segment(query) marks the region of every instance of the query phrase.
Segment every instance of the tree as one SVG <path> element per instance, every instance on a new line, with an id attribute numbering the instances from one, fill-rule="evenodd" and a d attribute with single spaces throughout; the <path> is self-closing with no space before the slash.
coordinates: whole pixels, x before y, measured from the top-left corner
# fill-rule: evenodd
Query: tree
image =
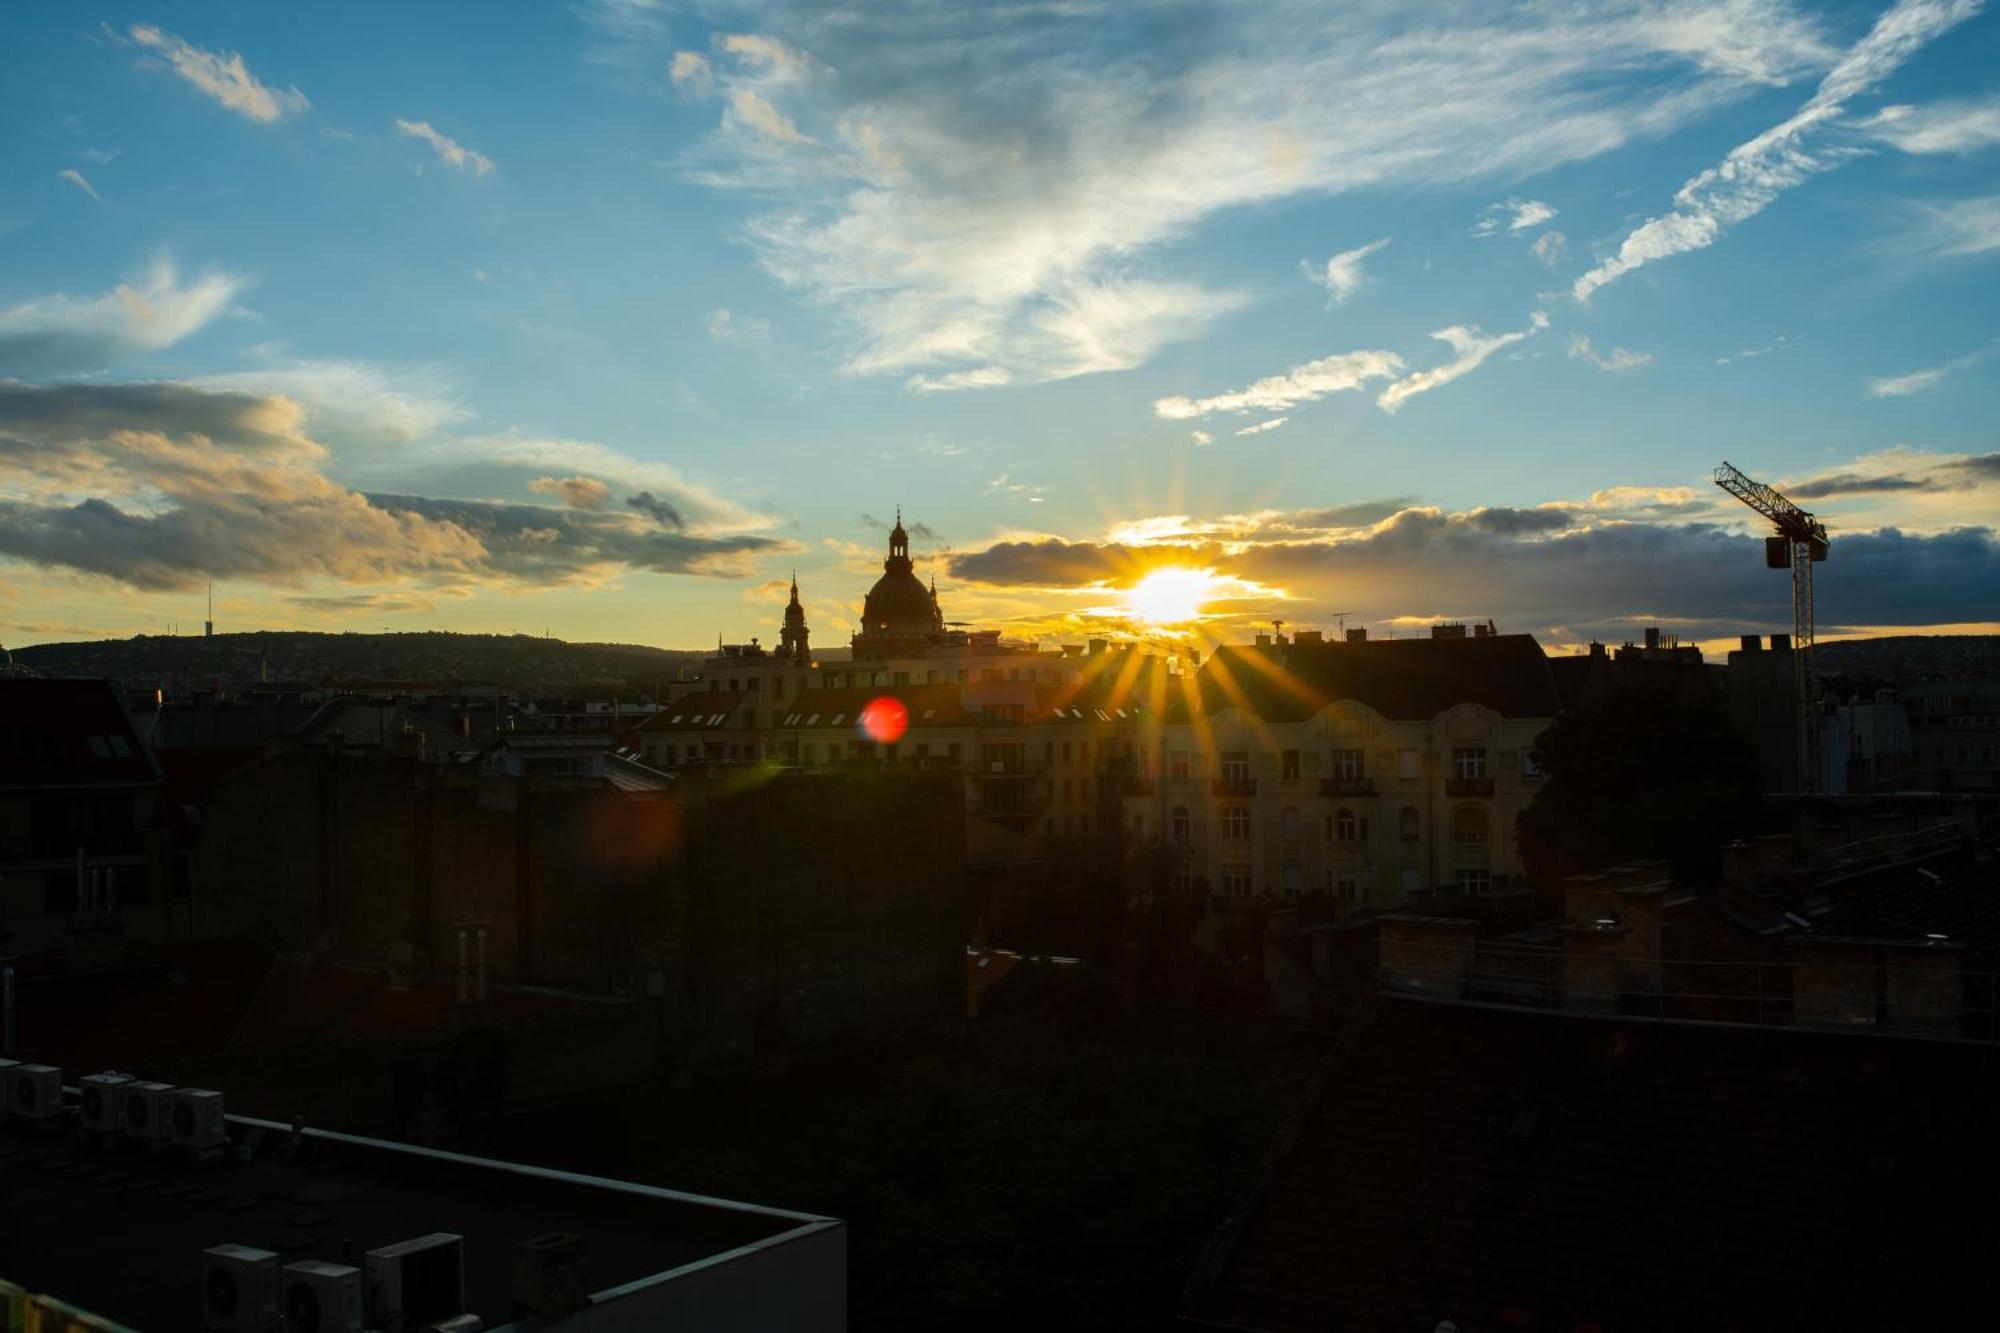
<path id="1" fill-rule="evenodd" d="M 1687 701 L 1670 691 L 1625 690 L 1557 719 L 1536 743 L 1534 754 L 1544 774 L 1543 786 L 1517 820 L 1517 839 L 1528 873 L 1539 885 L 1627 860 L 1664 858 L 1677 879 L 1711 879 L 1717 868 L 1719 846 L 1757 829 L 1759 786 L 1754 749 L 1717 704 Z"/>

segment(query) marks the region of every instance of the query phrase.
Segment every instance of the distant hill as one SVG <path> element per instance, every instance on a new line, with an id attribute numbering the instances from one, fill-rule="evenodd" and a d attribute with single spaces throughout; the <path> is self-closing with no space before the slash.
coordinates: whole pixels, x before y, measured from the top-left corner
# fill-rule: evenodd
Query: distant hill
<path id="1" fill-rule="evenodd" d="M 1934 678 L 2000 677 L 2000 635 L 1900 635 L 1875 638 L 1823 641 L 1814 648 L 1815 667 L 1818 673 L 1895 680 Z"/>
<path id="2" fill-rule="evenodd" d="M 273 631 L 197 637 L 144 635 L 129 639 L 36 645 L 12 650 L 13 662 L 45 676 L 107 676 L 134 690 L 252 684 L 260 680 L 317 684 L 341 683 L 490 684 L 512 691 L 547 694 L 602 691 L 651 691 L 683 669 L 693 673 L 708 652 L 621 644 L 579 643 L 522 635 L 494 635 L 435 632 L 362 634 Z"/>

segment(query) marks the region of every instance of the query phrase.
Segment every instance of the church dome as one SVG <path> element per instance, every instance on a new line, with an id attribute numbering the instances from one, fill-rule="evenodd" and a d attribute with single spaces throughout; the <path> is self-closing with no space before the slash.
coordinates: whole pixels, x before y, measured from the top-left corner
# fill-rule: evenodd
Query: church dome
<path id="1" fill-rule="evenodd" d="M 872 635 L 919 636 L 930 633 L 936 628 L 934 609 L 929 591 L 907 566 L 886 571 L 866 595 L 862 620 L 864 632 Z"/>
<path id="2" fill-rule="evenodd" d="M 928 588 L 916 577 L 908 551 L 908 538 L 899 514 L 890 536 L 888 557 L 884 563 L 884 573 L 865 597 L 860 632 L 855 636 L 857 647 L 872 642 L 885 649 L 898 640 L 923 640 L 942 631 L 943 625 L 934 590 Z"/>

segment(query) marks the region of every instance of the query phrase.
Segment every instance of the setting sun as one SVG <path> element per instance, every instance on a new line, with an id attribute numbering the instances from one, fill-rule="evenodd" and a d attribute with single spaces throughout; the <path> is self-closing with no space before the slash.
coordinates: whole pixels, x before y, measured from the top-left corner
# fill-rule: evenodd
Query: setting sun
<path id="1" fill-rule="evenodd" d="M 1215 594 L 1218 582 L 1212 571 L 1183 566 L 1164 566 L 1150 572 L 1124 594 L 1126 607 L 1131 615 L 1155 625 L 1169 625 L 1191 622 L 1201 618 L 1203 603 Z"/>

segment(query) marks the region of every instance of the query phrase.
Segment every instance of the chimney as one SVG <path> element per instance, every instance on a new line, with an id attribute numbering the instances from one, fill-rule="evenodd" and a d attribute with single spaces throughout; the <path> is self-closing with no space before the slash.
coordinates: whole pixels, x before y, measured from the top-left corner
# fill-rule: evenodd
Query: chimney
<path id="1" fill-rule="evenodd" d="M 1296 632 L 1293 640 L 1296 645 L 1303 646 L 1317 646 L 1323 643 L 1323 635 L 1321 631 L 1315 630 L 1302 630 Z"/>
<path id="2" fill-rule="evenodd" d="M 1770 636 L 1770 647 L 1772 652 L 1790 652 L 1792 647 L 1790 634 L 1775 633 Z"/>
<path id="3" fill-rule="evenodd" d="M 1108 640 L 1101 638 L 1093 638 L 1088 641 L 1088 654 L 1094 657 L 1105 653 L 1108 646 Z"/>
<path id="4" fill-rule="evenodd" d="M 1345 630 L 1345 640 L 1349 643 L 1364 643 L 1368 641 L 1368 631 L 1365 626 Z"/>
<path id="5" fill-rule="evenodd" d="M 1615 1010 L 1625 986 L 1632 929 L 1606 917 L 1586 922 L 1571 922 L 1560 927 L 1565 1007 L 1574 1009 L 1593 1010 Z"/>
<path id="6" fill-rule="evenodd" d="M 1476 946 L 1477 922 L 1468 919 L 1438 918 L 1399 914 L 1379 918 L 1379 969 L 1386 987 L 1405 992 L 1457 998 L 1464 996 Z"/>
<path id="7" fill-rule="evenodd" d="M 1760 636 L 1753 634 L 1745 634 L 1740 636 L 1740 650 L 1745 653 L 1755 653 L 1761 651 L 1762 643 Z"/>
<path id="8" fill-rule="evenodd" d="M 1270 634 L 1259 633 L 1254 636 L 1254 647 L 1261 649 L 1269 649 L 1273 643 Z"/>

